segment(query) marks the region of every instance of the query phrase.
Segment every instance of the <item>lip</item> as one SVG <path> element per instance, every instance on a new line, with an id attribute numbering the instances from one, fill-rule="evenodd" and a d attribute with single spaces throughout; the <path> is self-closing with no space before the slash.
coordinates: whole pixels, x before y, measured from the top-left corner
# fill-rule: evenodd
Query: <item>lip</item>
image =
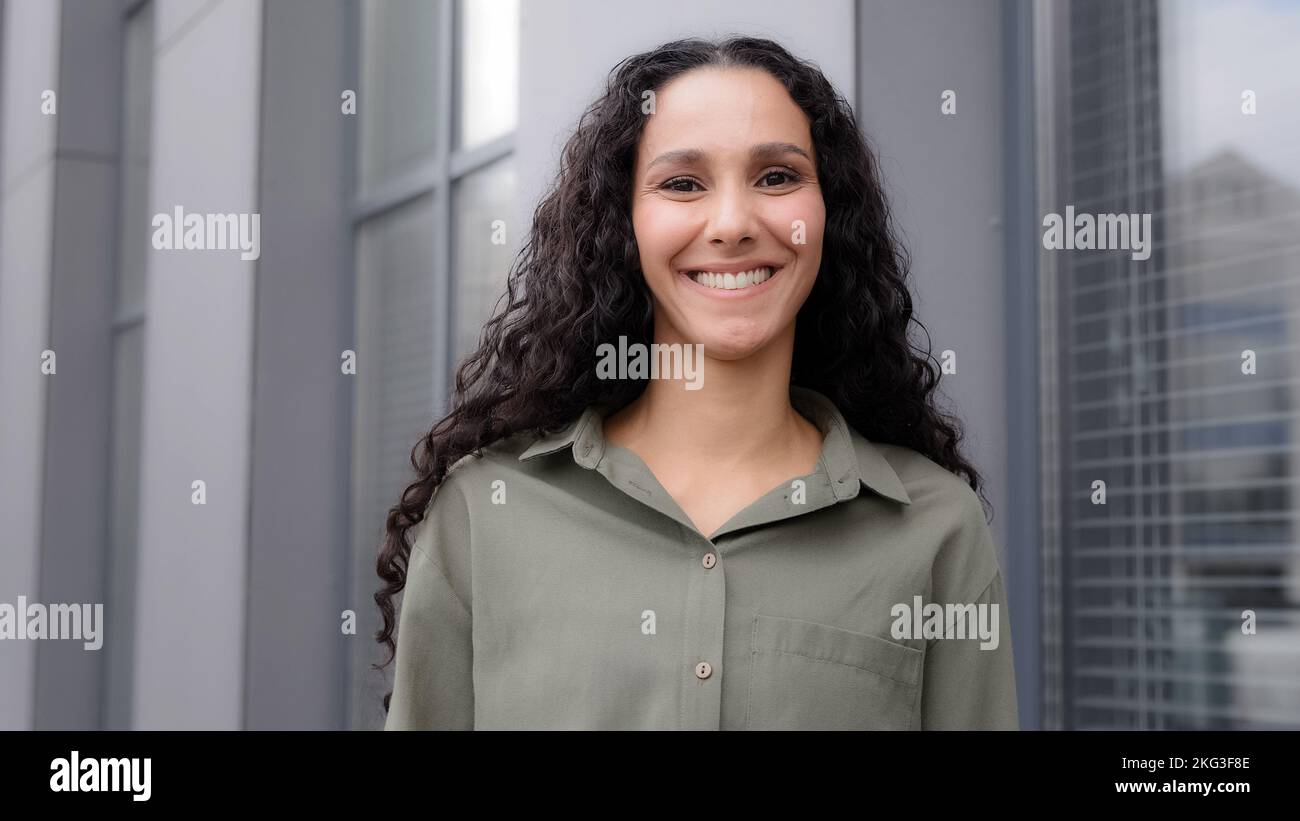
<path id="1" fill-rule="evenodd" d="M 723 265 L 684 269 L 679 270 L 678 274 L 687 284 L 691 288 L 709 296 L 726 299 L 742 299 L 761 294 L 767 290 L 769 285 L 778 278 L 788 266 L 772 261 L 763 261 L 759 260 Z M 715 273 L 736 273 L 753 270 L 762 267 L 770 267 L 774 271 L 764 282 L 741 289 L 710 288 L 695 281 L 689 274 L 693 271 L 705 271 Z"/>
<path id="2" fill-rule="evenodd" d="M 775 260 L 757 259 L 748 259 L 732 263 L 704 266 L 690 267 L 679 269 L 679 273 L 687 273 L 693 271 L 702 271 L 716 273 L 730 273 L 734 274 L 752 270 L 762 267 L 770 267 L 777 270 L 785 266 Z"/>

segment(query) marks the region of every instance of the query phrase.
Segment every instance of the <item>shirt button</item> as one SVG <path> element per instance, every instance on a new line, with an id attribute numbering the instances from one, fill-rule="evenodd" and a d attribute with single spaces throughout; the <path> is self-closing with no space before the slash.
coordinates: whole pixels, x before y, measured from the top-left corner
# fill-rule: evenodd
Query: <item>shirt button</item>
<path id="1" fill-rule="evenodd" d="M 704 555 L 702 562 L 705 569 L 710 569 L 716 565 L 716 555 L 711 552 Z"/>
<path id="2" fill-rule="evenodd" d="M 700 662 L 695 667 L 695 673 L 698 678 L 705 679 L 711 675 L 711 665 L 706 662 Z"/>

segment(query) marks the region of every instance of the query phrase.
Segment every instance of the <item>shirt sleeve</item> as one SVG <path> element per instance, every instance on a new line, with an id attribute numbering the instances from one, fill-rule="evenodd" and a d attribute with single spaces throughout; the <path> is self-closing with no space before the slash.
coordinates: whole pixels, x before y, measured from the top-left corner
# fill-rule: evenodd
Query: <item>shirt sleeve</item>
<path id="1" fill-rule="evenodd" d="M 468 570 L 468 563 L 457 559 L 468 555 L 469 517 L 465 496 L 448 475 L 438 488 L 413 543 L 398 624 L 393 690 L 384 730 L 417 729 L 474 729 L 472 610 L 468 584 L 461 582 L 461 593 L 451 579 L 461 576 L 451 570 Z"/>
<path id="2" fill-rule="evenodd" d="M 980 509 L 979 513 L 969 512 L 954 545 L 958 553 L 951 563 L 951 576 L 972 579 L 990 579 L 986 568 L 992 567 L 992 577 L 974 598 L 936 590 L 935 603 L 959 605 L 974 603 L 977 611 L 987 611 L 983 623 L 987 628 L 996 627 L 987 640 L 976 637 L 930 639 L 926 650 L 922 690 L 922 730 L 1019 730 L 1016 686 L 1009 615 L 1004 581 L 997 560 L 993 537 Z M 995 646 L 991 636 L 998 638 Z"/>

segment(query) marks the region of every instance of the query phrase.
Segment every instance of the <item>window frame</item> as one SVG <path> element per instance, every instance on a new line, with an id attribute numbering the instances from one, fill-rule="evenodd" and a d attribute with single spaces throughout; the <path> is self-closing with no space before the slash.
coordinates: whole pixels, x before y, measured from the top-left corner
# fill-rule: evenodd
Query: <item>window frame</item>
<path id="1" fill-rule="evenodd" d="M 125 546 L 131 552 L 127 558 L 118 553 L 123 546 L 114 544 L 118 513 L 113 504 L 117 492 L 110 492 L 107 500 L 106 543 L 109 560 L 106 565 L 104 583 L 105 599 L 109 607 L 119 603 L 130 611 L 117 636 L 107 638 L 103 690 L 101 694 L 101 725 L 104 729 L 131 728 L 134 714 L 133 699 L 135 688 L 135 615 L 137 600 L 140 509 L 143 489 L 138 471 L 142 469 L 144 434 L 142 419 L 126 420 L 136 426 L 136 497 L 125 501 L 135 507 L 135 543 Z M 126 122 L 118 123 L 119 147 L 115 182 L 115 211 L 111 323 L 107 343 L 113 363 L 111 386 L 106 488 L 114 488 L 117 469 L 118 406 L 120 392 L 123 388 L 123 372 L 117 356 L 121 340 L 133 330 L 142 334 L 140 367 L 142 380 L 146 345 L 148 265 L 142 273 L 143 288 L 138 306 L 122 306 L 123 255 L 118 245 L 122 240 L 126 215 L 122 210 L 124 188 L 126 184 L 129 147 L 126 143 Z M 144 92 L 149 96 L 150 118 L 145 128 L 148 135 L 150 164 L 145 173 L 145 200 L 143 206 L 148 213 L 152 178 L 154 81 L 156 68 L 154 52 L 157 10 L 155 0 L 123 0 L 120 16 L 120 90 L 124 100 L 128 90 L 128 40 L 131 24 L 149 14 L 149 77 Z M 143 404 L 143 394 L 136 400 Z"/>
<path id="2" fill-rule="evenodd" d="M 514 154 L 518 126 L 477 146 L 453 149 L 459 109 L 457 91 L 462 50 L 458 32 L 460 0 L 440 0 L 435 48 L 438 55 L 438 72 L 434 95 L 434 111 L 448 115 L 440 117 L 432 156 L 406 173 L 397 175 L 362 193 L 359 184 L 360 139 L 352 152 L 352 231 L 355 239 L 365 225 L 427 195 L 432 195 L 433 243 L 435 251 L 430 273 L 433 279 L 434 340 L 443 353 L 432 362 L 434 394 L 431 398 L 436 417 L 445 414 L 450 397 L 450 383 L 455 363 L 455 278 L 452 271 L 454 227 L 451 200 L 455 184 L 466 177 Z M 361 9 L 358 3 L 353 10 L 357 45 L 354 62 L 354 74 L 360 82 L 365 43 L 361 42 Z"/>
<path id="3" fill-rule="evenodd" d="M 373 185 L 361 186 L 362 140 L 358 118 L 347 118 L 347 160 L 348 224 L 354 248 L 360 249 L 363 229 L 429 196 L 433 254 L 427 274 L 431 276 L 432 330 L 434 354 L 429 365 L 432 372 L 432 394 L 428 399 L 433 419 L 441 418 L 449 409 L 451 376 L 455 365 L 455 278 L 452 273 L 454 225 L 451 203 L 456 184 L 472 174 L 514 154 L 518 123 L 510 130 L 478 146 L 453 149 L 458 112 L 456 91 L 459 75 L 458 0 L 437 0 L 437 28 L 432 47 L 436 49 L 437 75 L 433 89 L 436 120 L 433 151 L 426 159 Z M 354 512 L 349 588 L 358 601 L 369 601 L 377 583 L 369 525 L 356 520 L 369 513 L 358 508 L 364 503 L 362 466 L 372 463 L 365 442 L 358 438 L 359 398 L 354 392 L 352 403 L 352 489 L 350 505 Z M 346 727 L 368 728 L 373 716 L 365 701 L 371 697 L 371 665 L 382 655 L 377 644 L 369 642 L 349 654 L 349 688 L 346 698 Z M 363 2 L 352 2 L 348 10 L 347 65 L 353 88 L 361 91 L 366 50 L 363 26 Z M 354 310 L 361 298 L 360 259 L 355 252 L 351 260 Z M 378 608 L 369 608 L 358 634 L 371 636 L 379 626 Z M 362 326 L 354 327 L 354 345 L 361 345 Z M 368 103 L 365 99 L 358 99 L 358 111 Z M 391 677 L 391 664 L 385 669 Z"/>

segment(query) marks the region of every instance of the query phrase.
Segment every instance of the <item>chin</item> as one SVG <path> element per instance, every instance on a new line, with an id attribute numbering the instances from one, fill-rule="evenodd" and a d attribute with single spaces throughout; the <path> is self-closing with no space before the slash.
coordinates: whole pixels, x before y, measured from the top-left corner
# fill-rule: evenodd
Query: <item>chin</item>
<path id="1" fill-rule="evenodd" d="M 719 336 L 716 331 L 704 333 L 696 337 L 703 345 L 705 354 L 710 358 L 729 361 L 743 359 L 760 351 L 772 342 L 772 336 L 757 336 L 745 335 L 740 337 L 732 336 Z"/>

